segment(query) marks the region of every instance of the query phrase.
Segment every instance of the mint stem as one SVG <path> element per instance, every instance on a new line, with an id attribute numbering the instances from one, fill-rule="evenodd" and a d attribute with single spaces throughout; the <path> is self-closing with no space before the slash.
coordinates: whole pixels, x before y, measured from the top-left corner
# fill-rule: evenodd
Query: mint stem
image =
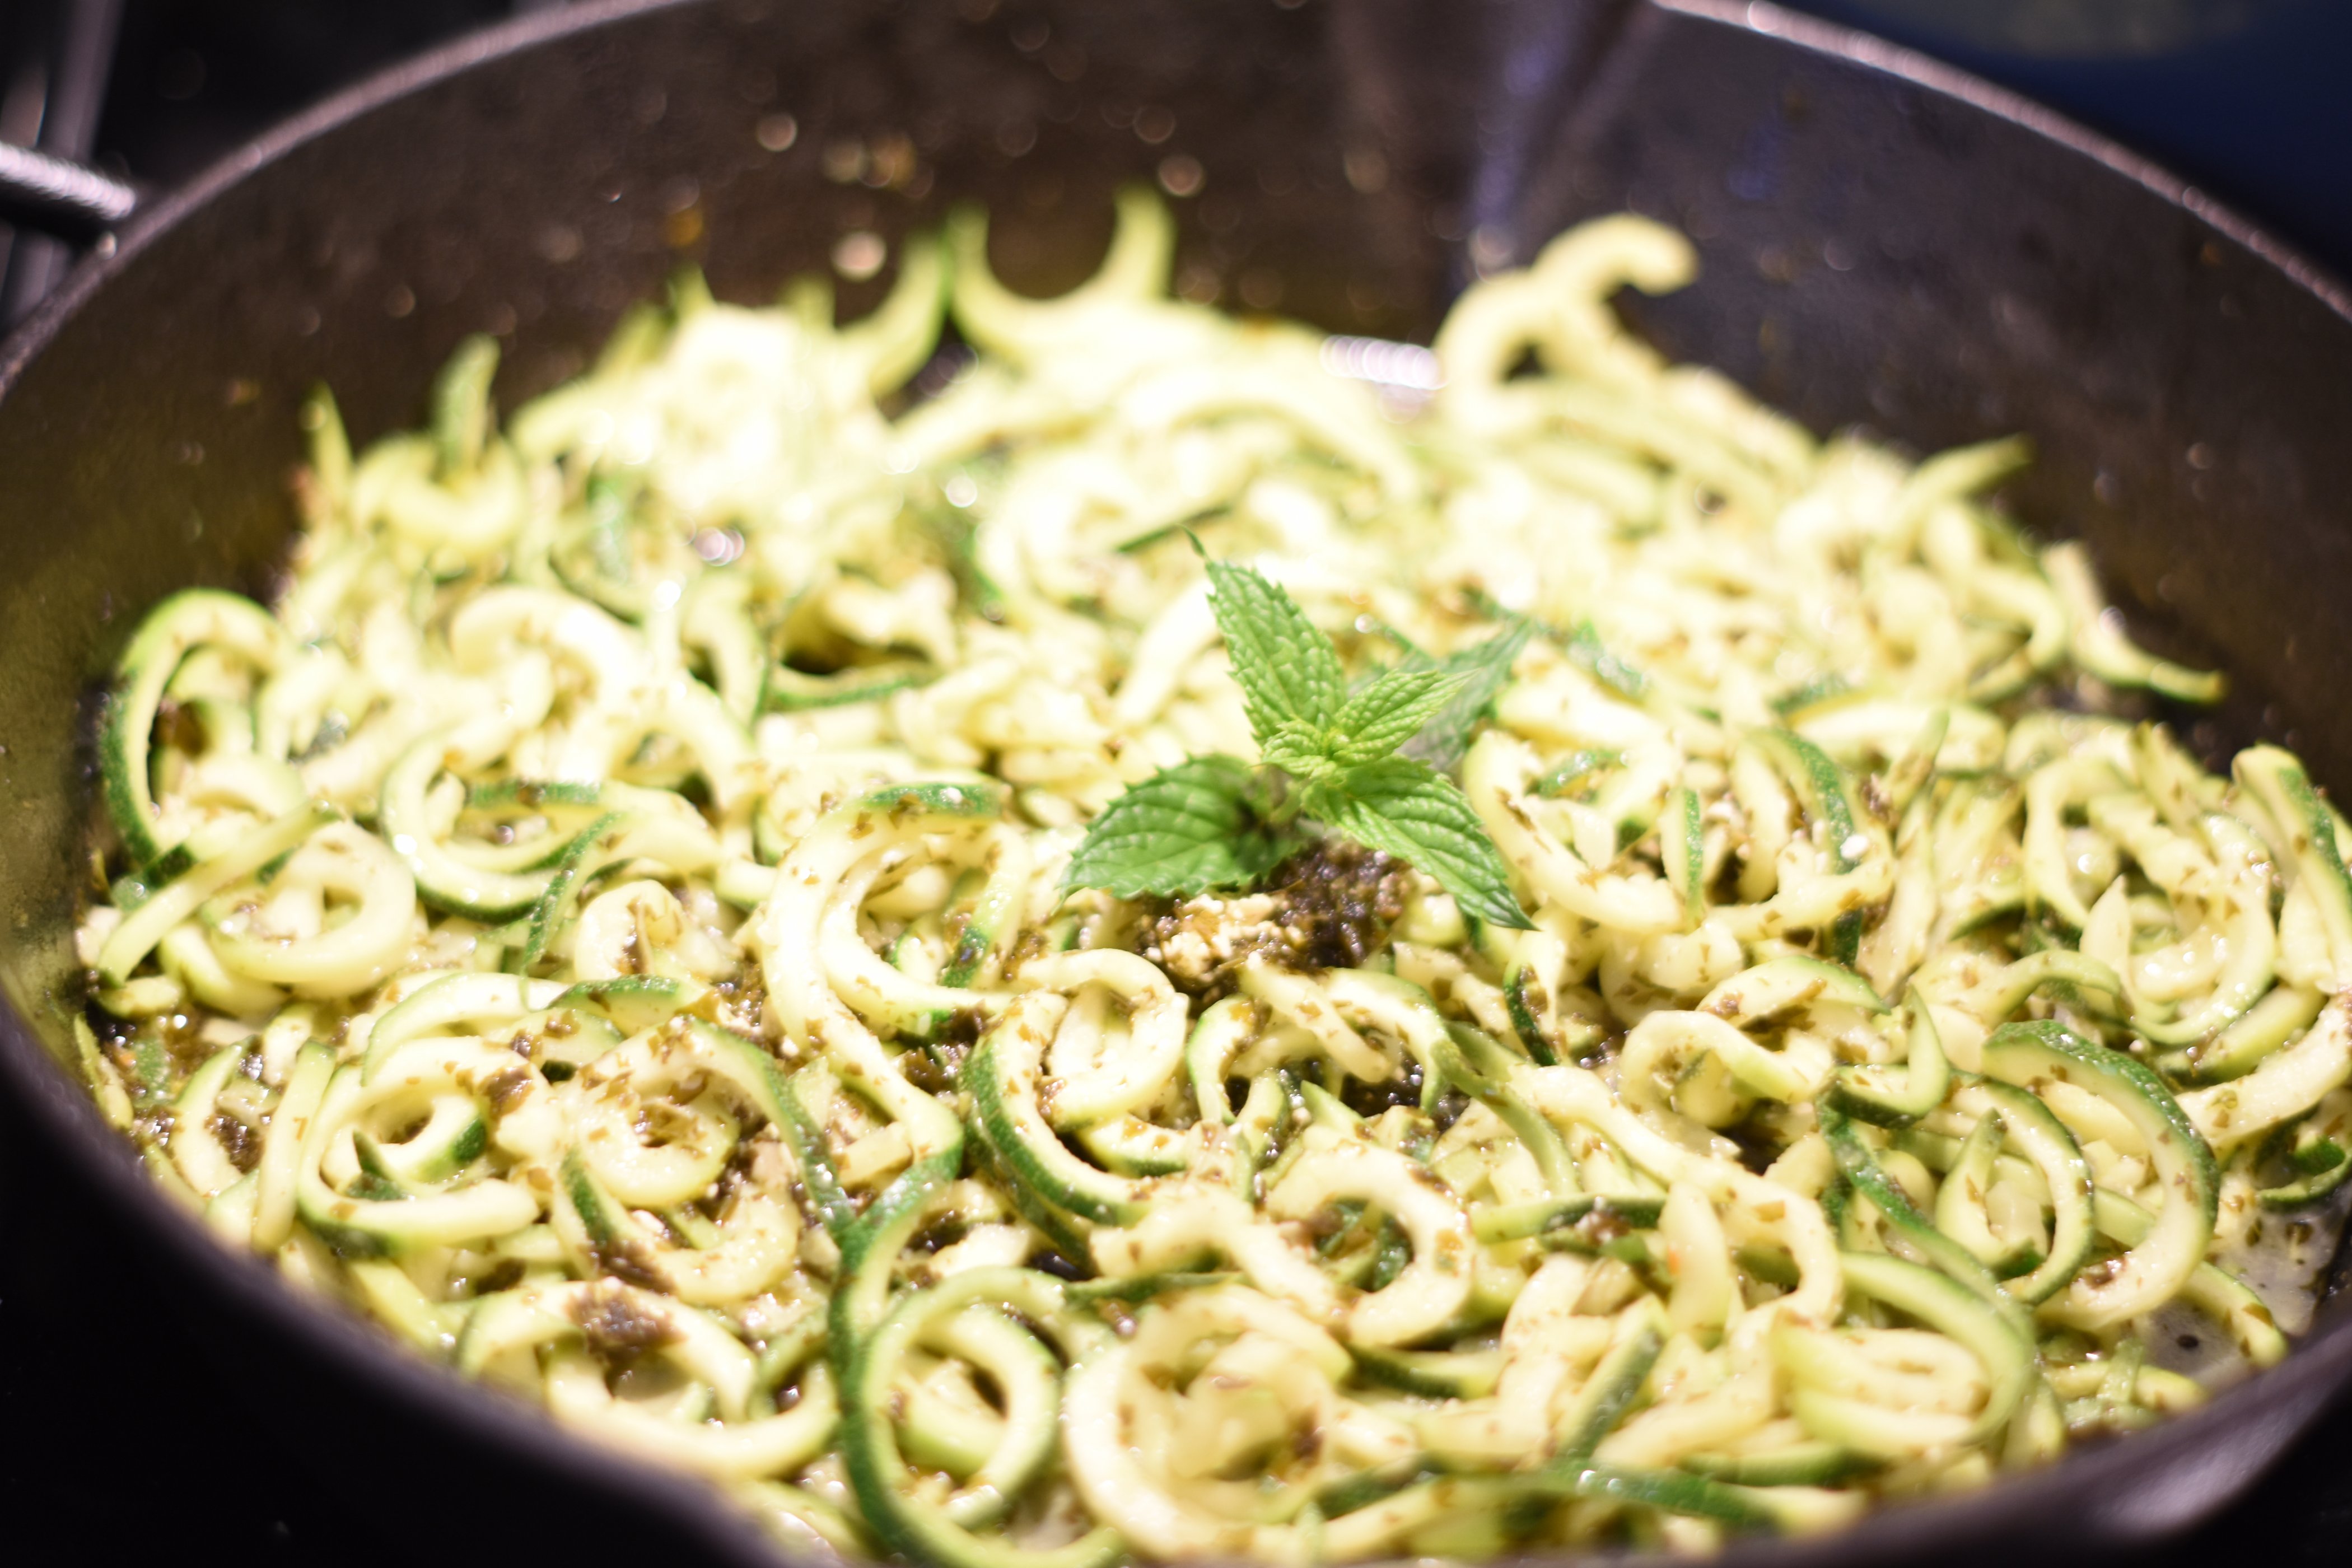
<path id="1" fill-rule="evenodd" d="M 1269 828 L 1277 831 L 1288 828 L 1299 815 L 1307 793 L 1295 787 L 1295 783 L 1279 768 L 1262 767 L 1258 772 L 1256 787 L 1253 795 L 1262 805 L 1258 815 Z"/>

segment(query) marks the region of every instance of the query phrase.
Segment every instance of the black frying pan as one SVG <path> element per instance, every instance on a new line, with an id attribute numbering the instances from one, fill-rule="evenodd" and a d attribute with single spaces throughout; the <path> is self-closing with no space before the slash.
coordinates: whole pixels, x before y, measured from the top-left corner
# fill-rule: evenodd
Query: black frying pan
<path id="1" fill-rule="evenodd" d="M 1404 0 L 674 2 L 593 5 L 531 19 L 378 78 L 134 216 L 0 353 L 0 1079 L 25 1164 L 42 1173 L 37 1222 L 9 1245 L 124 1310 L 184 1323 L 314 1464 L 268 1485 L 341 1487 L 353 1531 L 423 1552 L 575 1551 L 748 1564 L 777 1560 L 760 1536 L 698 1488 L 578 1446 L 520 1406 L 411 1359 L 361 1325 L 300 1301 L 259 1264 L 217 1250 L 161 1198 L 58 1064 L 79 990 L 68 942 L 89 822 L 86 700 L 144 607 L 191 582 L 267 593 L 290 529 L 297 399 L 329 378 L 360 440 L 415 420 L 431 374 L 462 333 L 489 329 L 508 344 L 499 391 L 509 405 L 577 369 L 623 308 L 694 258 L 722 297 L 765 297 L 855 228 L 895 236 L 971 197 L 999 214 L 999 264 L 1040 293 L 1074 283 L 1099 254 L 1113 184 L 1193 161 L 1206 184 L 1182 202 L 1181 268 L 1234 299 L 1357 333 L 1424 334 L 1472 265 L 1521 258 L 1566 222 L 1631 205 L 1688 229 L 1706 266 L 1691 290 L 1630 308 L 1670 354 L 1712 363 L 1822 431 L 1856 422 L 1924 449 L 2022 429 L 2043 456 L 2013 500 L 2040 529 L 2086 534 L 2144 637 L 2234 671 L 2240 696 L 2189 732 L 2210 752 L 2261 732 L 2302 748 L 2322 779 L 2352 781 L 2352 728 L 2336 711 L 2352 674 L 2343 605 L 2352 599 L 2352 300 L 2290 253 L 2131 156 L 1997 90 L 1853 35 L 1723 0 L 1451 5 Z M 1736 1563 L 2072 1559 L 2179 1530 L 2240 1491 L 2352 1378 L 2352 1303 L 2336 1302 L 2289 1363 L 2192 1415 L 1970 1498 L 1889 1510 L 1827 1542 L 1742 1545 Z"/>

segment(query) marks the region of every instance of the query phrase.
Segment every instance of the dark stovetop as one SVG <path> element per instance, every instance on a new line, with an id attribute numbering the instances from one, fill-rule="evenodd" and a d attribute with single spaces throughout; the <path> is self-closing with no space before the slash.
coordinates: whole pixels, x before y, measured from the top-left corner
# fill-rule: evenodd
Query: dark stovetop
<path id="1" fill-rule="evenodd" d="M 336 1464 L 335 1434 L 289 1431 L 240 1400 L 236 1368 L 266 1346 L 199 1346 L 176 1312 L 133 1268 L 110 1279 L 31 1262 L 56 1256 L 40 1237 L 64 1222 L 0 1106 L 0 1510 L 11 1563 L 63 1560 L 26 1543 L 68 1527 L 78 1559 L 110 1564 L 176 1553 L 193 1561 L 331 1568 L 411 1568 L 418 1553 L 465 1549 L 357 1517 L 345 1493 L 320 1481 Z M 2179 58 L 2084 61 L 2004 55 L 1976 41 L 1944 47 L 1962 64 L 2068 109 L 2169 161 L 2344 270 L 2352 270 L 2352 98 L 2335 85 L 2352 53 L 2352 8 L 2336 0 L 2272 0 L 2270 30 Z M 365 71 L 466 26 L 534 6 L 534 0 L 128 0 L 95 148 L 115 165 L 159 184 L 184 178 L 244 138 Z M 2340 1409 L 2238 1505 L 2186 1539 L 2133 1554 L 2143 1564 L 2252 1561 L 2274 1568 L 2343 1563 L 2352 1524 L 2352 1411 Z M 32 11 L 89 0 L 0 0 L 0 90 Z M 1885 0 L 1822 0 L 1811 7 L 1853 22 L 1907 10 Z M 1908 40 L 1934 49 L 1944 42 L 1924 25 Z"/>

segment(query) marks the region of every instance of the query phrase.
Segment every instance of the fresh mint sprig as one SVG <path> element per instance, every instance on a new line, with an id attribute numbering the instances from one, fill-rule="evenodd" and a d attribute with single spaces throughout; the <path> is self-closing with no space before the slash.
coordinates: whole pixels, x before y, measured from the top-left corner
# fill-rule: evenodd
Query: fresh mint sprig
<path id="1" fill-rule="evenodd" d="M 1454 765 L 1529 636 L 1526 623 L 1440 661 L 1417 652 L 1350 691 L 1338 651 L 1284 590 L 1247 566 L 1209 561 L 1210 599 L 1262 758 L 1258 767 L 1219 754 L 1192 758 L 1128 789 L 1096 817 L 1065 876 L 1065 888 L 1099 887 L 1120 896 L 1185 895 L 1255 882 L 1306 840 L 1309 822 L 1417 867 L 1437 879 L 1466 916 L 1520 930 L 1529 924 L 1510 888 L 1508 871 L 1465 795 L 1438 769 Z"/>

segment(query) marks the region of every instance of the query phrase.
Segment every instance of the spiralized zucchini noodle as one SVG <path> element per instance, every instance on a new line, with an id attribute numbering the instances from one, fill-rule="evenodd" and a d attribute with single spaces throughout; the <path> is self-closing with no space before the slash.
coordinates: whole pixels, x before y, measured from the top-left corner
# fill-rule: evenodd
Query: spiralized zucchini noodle
<path id="1" fill-rule="evenodd" d="M 2267 1233 L 2326 1234 L 2352 1142 L 2352 899 L 2342 822 L 2287 752 L 2256 745 L 2215 776 L 2147 714 L 2220 687 L 2127 641 L 2079 545 L 2030 540 L 1984 498 L 2026 455 L 2011 440 L 1911 461 L 1855 436 L 1825 440 L 1622 331 L 1608 297 L 1688 282 L 1691 247 L 1645 219 L 1594 221 L 1462 295 L 1436 339 L 1433 394 L 1352 380 L 1314 331 L 1168 300 L 1171 219 L 1130 192 L 1099 275 L 1057 300 L 1021 298 L 992 278 L 977 215 L 904 244 L 887 301 L 845 328 L 816 283 L 761 310 L 716 302 L 693 277 L 626 319 L 593 370 L 497 422 L 488 340 L 465 344 L 436 387 L 430 426 L 352 453 L 330 399 L 313 400 L 300 538 L 275 606 L 194 589 L 156 606 L 123 653 L 100 736 L 109 834 L 79 939 L 92 979 L 82 1058 L 102 1106 L 213 1231 L 461 1373 L 520 1393 L 587 1437 L 712 1479 L 795 1541 L 958 1568 L 1069 1568 L 1209 1555 L 1285 1563 L 1647 1543 L 1703 1551 L 1732 1532 L 1831 1528 L 1884 1500 L 1963 1489 L 2186 1407 L 2288 1343 L 2245 1264 Z M 1205 584 L 1202 553 L 1261 572 L 1329 636 L 1350 677 L 1525 636 L 1454 769 L 1528 925 L 1468 920 L 1428 874 L 1331 837 L 1246 887 L 1136 900 L 1065 884 L 1086 826 L 1130 786 L 1192 757 L 1259 755 Z"/>

